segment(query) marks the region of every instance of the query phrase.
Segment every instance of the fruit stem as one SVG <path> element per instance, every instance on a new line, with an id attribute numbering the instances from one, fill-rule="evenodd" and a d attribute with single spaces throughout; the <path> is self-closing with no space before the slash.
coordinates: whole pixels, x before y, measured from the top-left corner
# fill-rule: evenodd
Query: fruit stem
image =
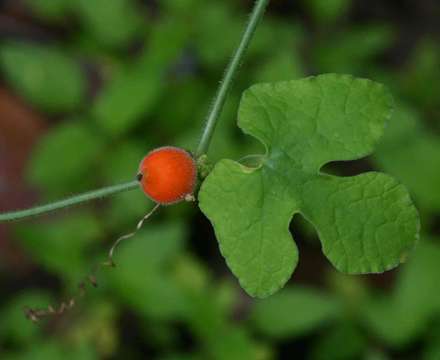
<path id="1" fill-rule="evenodd" d="M 77 195 L 58 201 L 44 205 L 38 206 L 32 208 L 4 213 L 0 213 L 0 222 L 11 221 L 37 216 L 43 214 L 57 210 L 75 205 L 99 198 L 104 198 L 104 197 L 131 190 L 139 187 L 139 181 L 132 181 L 129 182 L 102 188 Z"/>
<path id="2" fill-rule="evenodd" d="M 241 64 L 244 56 L 258 24 L 262 17 L 269 2 L 269 0 L 257 0 L 255 4 L 246 27 L 243 34 L 240 42 L 232 57 L 230 62 L 227 67 L 222 80 L 220 84 L 209 112 L 202 134 L 198 147 L 195 154 L 197 158 L 207 153 L 215 128 L 237 71 Z"/>

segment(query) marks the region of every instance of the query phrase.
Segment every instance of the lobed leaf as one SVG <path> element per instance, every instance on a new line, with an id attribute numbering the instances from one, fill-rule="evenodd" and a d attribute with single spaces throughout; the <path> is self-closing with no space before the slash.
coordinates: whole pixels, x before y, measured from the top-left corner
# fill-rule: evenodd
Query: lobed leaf
<path id="1" fill-rule="evenodd" d="M 274 293 L 287 282 L 298 262 L 298 251 L 289 231 L 292 216 L 299 213 L 312 223 L 319 235 L 324 253 L 338 270 L 353 274 L 382 272 L 396 266 L 405 259 L 418 237 L 419 222 L 418 215 L 405 188 L 386 174 L 372 172 L 345 178 L 323 174 L 320 170 L 322 166 L 332 161 L 357 159 L 370 154 L 383 132 L 386 121 L 391 117 L 392 98 L 383 86 L 374 82 L 345 75 L 328 74 L 294 81 L 255 85 L 244 93 L 240 106 L 238 123 L 244 132 L 260 140 L 266 148 L 266 153 L 259 167 L 251 168 L 230 160 L 223 160 L 218 163 L 202 185 L 199 195 L 200 207 L 213 224 L 222 254 L 245 290 L 252 296 L 265 297 Z"/>

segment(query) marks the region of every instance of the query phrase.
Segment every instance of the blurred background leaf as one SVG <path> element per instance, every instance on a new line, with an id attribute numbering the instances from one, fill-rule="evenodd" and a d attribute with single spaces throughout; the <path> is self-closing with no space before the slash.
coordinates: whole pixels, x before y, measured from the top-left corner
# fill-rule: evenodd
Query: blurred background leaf
<path id="1" fill-rule="evenodd" d="M 64 17 L 69 10 L 70 9 L 68 0 L 25 0 L 26 5 L 27 5 L 32 13 L 38 17 L 44 20 L 53 21 L 59 20 Z"/>
<path id="2" fill-rule="evenodd" d="M 12 42 L 2 46 L 0 52 L 0 63 L 2 70 L 13 88 L 31 103 L 40 108 L 50 113 L 73 111 L 81 105 L 85 98 L 86 88 L 86 81 L 83 73 L 78 63 L 66 54 L 54 47 L 45 47 L 28 43 Z"/>
<path id="3" fill-rule="evenodd" d="M 16 230 L 25 249 L 37 262 L 44 265 L 48 271 L 65 276 L 67 280 L 77 281 L 84 272 L 89 268 L 88 263 L 88 259 L 86 250 L 87 246 L 99 237 L 101 233 L 101 228 L 99 222 L 92 213 L 84 212 L 76 213 L 70 213 L 61 220 L 56 221 L 43 224 L 25 224 L 17 227 Z"/>
<path id="4" fill-rule="evenodd" d="M 131 305 L 147 318 L 160 319 L 180 318 L 185 310 L 185 300 L 183 294 L 172 280 L 170 268 L 173 264 L 173 260 L 183 248 L 184 234 L 183 224 L 177 223 L 170 223 L 165 226 L 154 227 L 150 225 L 148 229 L 142 230 L 133 241 L 128 241 L 121 249 L 115 261 L 126 264 L 120 271 L 115 271 L 109 274 L 109 280 L 123 301 Z"/>
<path id="5" fill-rule="evenodd" d="M 109 47 L 120 47 L 127 46 L 136 36 L 144 32 L 145 23 L 141 13 L 142 11 L 135 1 L 129 0 L 114 0 L 110 1 L 102 0 L 77 0 L 69 5 L 77 14 L 83 27 L 99 44 Z"/>
<path id="6" fill-rule="evenodd" d="M 438 184 L 440 184 L 440 137 L 435 133 L 426 128 L 416 110 L 401 103 L 399 103 L 391 121 L 379 146 L 374 156 L 374 160 L 378 166 L 388 173 L 393 175 L 406 185 L 413 193 L 418 204 L 422 209 L 438 211 L 440 208 L 440 193 L 438 190 Z"/>
<path id="7" fill-rule="evenodd" d="M 90 126 L 80 119 L 72 119 L 58 127 L 49 133 L 40 141 L 35 149 L 29 166 L 28 175 L 29 182 L 41 190 L 49 197 L 56 196 L 62 196 L 69 192 L 81 190 L 92 184 L 92 178 L 88 176 L 92 170 L 97 164 L 98 156 L 103 149 L 103 143 L 98 136 L 97 138 Z"/>
<path id="8" fill-rule="evenodd" d="M 400 275 L 391 296 L 375 296 L 365 308 L 366 319 L 372 332 L 376 334 L 379 338 L 388 342 L 392 346 L 400 347 L 408 344 L 423 333 L 429 331 L 432 317 L 440 315 L 440 293 L 434 290 L 437 286 L 437 282 L 440 275 L 440 270 L 438 266 L 438 260 L 440 256 L 440 246 L 434 242 L 425 239 L 419 244 L 415 253 L 406 266 L 401 269 Z"/>
<path id="9" fill-rule="evenodd" d="M 349 10 L 353 0 L 311 0 L 309 1 L 303 1 L 304 5 L 314 18 L 317 23 L 324 24 L 335 21 L 339 18 L 345 16 Z"/>
<path id="10" fill-rule="evenodd" d="M 310 332 L 316 330 L 335 318 L 340 313 L 340 307 L 337 301 L 327 294 L 315 290 L 304 288 L 297 287 L 293 288 L 287 288 L 283 291 L 267 299 L 257 301 L 253 310 L 252 319 L 257 329 L 268 336 L 277 339 L 306 335 Z"/>
<path id="11" fill-rule="evenodd" d="M 143 52 L 138 60 L 113 74 L 112 80 L 99 97 L 92 111 L 98 123 L 104 130 L 112 135 L 119 135 L 133 128 L 149 110 L 159 97 L 164 86 L 167 73 L 173 62 L 182 50 L 186 33 L 185 27 L 178 27 L 179 23 L 170 20 L 166 20 L 155 27 L 149 39 L 147 50 Z"/>

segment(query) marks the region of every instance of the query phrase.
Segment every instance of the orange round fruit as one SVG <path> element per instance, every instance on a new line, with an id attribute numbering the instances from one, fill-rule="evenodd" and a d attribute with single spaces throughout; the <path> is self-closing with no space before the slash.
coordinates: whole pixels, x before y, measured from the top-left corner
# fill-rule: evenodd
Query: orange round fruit
<path id="1" fill-rule="evenodd" d="M 140 163 L 138 179 L 145 194 L 155 202 L 161 204 L 166 205 L 178 202 L 193 194 L 195 188 L 197 176 L 197 168 L 196 163 L 192 156 L 186 151 L 177 147 L 165 146 L 156 149 L 147 154 Z"/>

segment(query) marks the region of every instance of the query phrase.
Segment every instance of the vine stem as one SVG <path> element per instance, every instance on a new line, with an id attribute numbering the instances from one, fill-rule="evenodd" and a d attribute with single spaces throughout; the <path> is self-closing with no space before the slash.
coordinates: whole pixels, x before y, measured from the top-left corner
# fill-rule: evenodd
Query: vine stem
<path id="1" fill-rule="evenodd" d="M 198 158 L 206 153 L 208 149 L 217 123 L 237 71 L 240 66 L 247 49 L 254 34 L 257 26 L 262 17 L 270 0 L 256 0 L 255 4 L 239 44 L 232 57 L 225 71 L 223 78 L 217 91 L 209 111 L 199 144 L 195 154 L 196 158 Z M 13 221 L 36 216 L 89 201 L 138 188 L 138 181 L 133 181 L 99 189 L 70 197 L 62 200 L 31 208 L 4 213 L 0 213 L 0 222 Z"/>
<path id="2" fill-rule="evenodd" d="M 227 67 L 222 80 L 215 96 L 206 121 L 198 147 L 195 154 L 197 158 L 207 153 L 215 128 L 218 122 L 219 118 L 237 71 L 240 66 L 247 49 L 254 34 L 257 26 L 262 17 L 269 2 L 269 0 L 256 0 L 254 7 L 239 44 L 233 55 L 229 64 Z"/>
<path id="3" fill-rule="evenodd" d="M 43 214 L 57 210 L 100 198 L 135 189 L 139 187 L 139 183 L 137 180 L 129 182 L 111 186 L 73 196 L 62 200 L 39 206 L 27 209 L 4 213 L 0 213 L 0 222 L 19 220 L 25 218 L 37 216 Z"/>

